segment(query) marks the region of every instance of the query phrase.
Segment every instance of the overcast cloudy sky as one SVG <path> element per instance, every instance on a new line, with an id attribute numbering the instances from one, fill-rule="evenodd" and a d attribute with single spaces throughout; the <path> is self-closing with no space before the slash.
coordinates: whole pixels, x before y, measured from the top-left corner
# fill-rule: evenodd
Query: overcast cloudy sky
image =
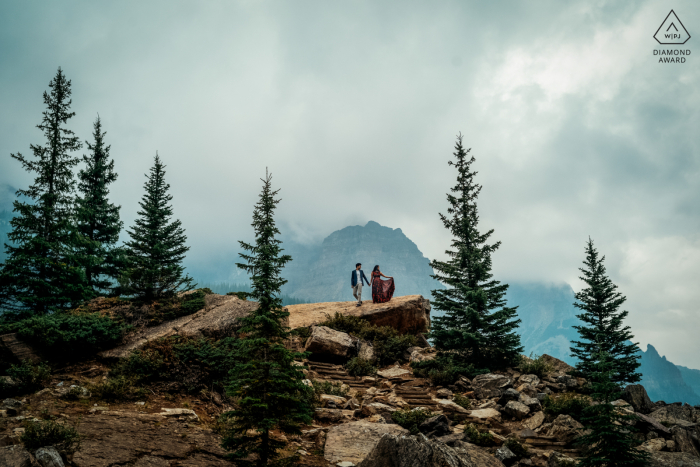
<path id="1" fill-rule="evenodd" d="M 494 228 L 503 245 L 494 260 L 497 277 L 507 281 L 566 281 L 579 290 L 578 270 L 589 234 L 607 257 L 610 275 L 628 297 L 629 322 L 644 349 L 649 341 L 676 363 L 700 368 L 700 149 L 699 37 L 693 37 L 682 48 L 692 50 L 685 64 L 659 64 L 652 50 L 679 46 L 659 46 L 652 37 L 672 7 L 692 36 L 700 35 L 700 4 L 696 1 L 465 2 L 171 1 L 3 2 L 0 6 L 0 183 L 24 188 L 32 179 L 9 154 L 29 151 L 29 144 L 42 142 L 38 125 L 43 107 L 41 95 L 60 65 L 72 82 L 75 117 L 69 124 L 83 140 L 90 138 L 92 120 L 100 113 L 120 178 L 111 190 L 127 225 L 133 221 L 145 176 L 157 150 L 166 163 L 176 215 L 183 221 L 192 247 L 189 262 L 224 261 L 240 240 L 251 238 L 250 215 L 267 166 L 284 200 L 277 211 L 283 230 L 301 241 L 317 240 L 340 228 L 373 220 L 404 231 L 429 258 L 441 257 L 450 240 L 436 214 L 446 209 L 445 194 L 456 176 L 447 165 L 458 131 L 477 158 L 476 167 L 484 187 L 480 203 L 482 228 Z"/>

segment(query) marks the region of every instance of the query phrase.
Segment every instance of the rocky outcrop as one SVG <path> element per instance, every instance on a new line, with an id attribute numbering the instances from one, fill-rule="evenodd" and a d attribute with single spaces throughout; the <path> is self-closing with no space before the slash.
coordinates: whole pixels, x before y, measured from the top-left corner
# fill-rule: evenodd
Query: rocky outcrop
<path id="1" fill-rule="evenodd" d="M 21 445 L 13 445 L 0 448 L 0 466 L 7 467 L 38 467 L 38 465 L 29 452 Z"/>
<path id="2" fill-rule="evenodd" d="M 340 332 L 324 326 L 312 326 L 311 335 L 307 341 L 304 350 L 321 357 L 328 358 L 337 358 L 346 359 L 357 352 L 357 340 L 346 333 Z"/>
<path id="3" fill-rule="evenodd" d="M 682 452 L 655 452 L 651 454 L 649 466 L 647 467 L 700 467 L 700 458 L 694 456 L 690 454 Z"/>
<path id="4" fill-rule="evenodd" d="M 111 411 L 103 411 L 83 417 L 77 428 L 82 437 L 80 450 L 74 454 L 73 462 L 76 467 L 106 467 L 116 465 L 133 465 L 153 466 L 170 465 L 171 461 L 176 461 L 181 465 L 215 467 L 232 465 L 223 459 L 225 453 L 221 447 L 219 437 L 210 430 L 194 425 L 178 418 L 157 414 Z"/>
<path id="5" fill-rule="evenodd" d="M 440 442 L 431 441 L 421 436 L 401 436 L 387 434 L 383 436 L 376 446 L 357 467 L 430 467 L 437 466 L 448 467 L 476 467 L 465 450 L 452 448 Z"/>
<path id="6" fill-rule="evenodd" d="M 205 295 L 205 308 L 191 315 L 184 316 L 152 327 L 141 328 L 126 337 L 123 344 L 115 348 L 98 353 L 100 357 L 110 359 L 127 357 L 133 350 L 139 349 L 149 342 L 157 339 L 174 335 L 191 336 L 204 336 L 220 338 L 231 334 L 239 325 L 239 320 L 257 307 L 257 302 L 242 300 L 235 296 L 225 296 L 214 294 Z"/>
<path id="7" fill-rule="evenodd" d="M 623 399 L 631 405 L 635 412 L 646 414 L 648 414 L 655 408 L 655 404 L 652 402 L 643 386 L 638 384 L 633 384 L 625 387 L 623 395 Z"/>
<path id="8" fill-rule="evenodd" d="M 362 307 L 357 307 L 355 301 L 347 302 L 330 302 L 294 305 L 288 306 L 289 315 L 289 324 L 291 328 L 307 327 L 319 324 L 338 313 L 348 316 L 357 316 L 377 326 L 390 326 L 402 333 L 408 333 L 412 334 L 428 332 L 430 323 L 430 302 L 419 295 L 393 297 L 389 302 L 376 304 L 369 301 L 363 302 Z"/>
<path id="9" fill-rule="evenodd" d="M 326 460 L 333 464 L 346 461 L 356 464 L 363 460 L 375 447 L 384 434 L 402 435 L 407 435 L 409 431 L 397 425 L 391 424 L 372 423 L 367 421 L 355 421 L 332 427 L 328 432 L 324 452 L 324 456 Z"/>

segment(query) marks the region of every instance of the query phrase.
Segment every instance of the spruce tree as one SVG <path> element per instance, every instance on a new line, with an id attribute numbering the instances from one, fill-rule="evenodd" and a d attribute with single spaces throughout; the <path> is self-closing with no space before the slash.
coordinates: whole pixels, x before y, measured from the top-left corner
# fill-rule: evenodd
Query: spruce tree
<path id="1" fill-rule="evenodd" d="M 25 170 L 35 174 L 34 183 L 27 188 L 18 190 L 13 209 L 15 215 L 11 222 L 11 231 L 8 235 L 11 244 L 5 244 L 7 257 L 2 269 L 1 283 L 3 287 L 4 308 L 11 311 L 33 314 L 45 314 L 74 306 L 91 295 L 89 288 L 85 285 L 83 271 L 76 262 L 75 254 L 76 238 L 72 222 L 75 182 L 72 170 L 79 160 L 70 154 L 81 147 L 80 141 L 66 125 L 76 113 L 70 111 L 71 101 L 71 83 L 59 68 L 49 86 L 51 90 L 42 94 L 45 106 L 42 122 L 36 127 L 42 130 L 46 141 L 43 145 L 30 145 L 34 158 L 27 158 L 20 153 L 10 155 L 20 162 Z"/>
<path id="2" fill-rule="evenodd" d="M 649 457 L 647 453 L 636 449 L 637 442 L 633 435 L 634 428 L 633 423 L 638 418 L 632 413 L 626 412 L 623 408 L 614 406 L 612 402 L 621 398 L 623 393 L 619 383 L 615 383 L 612 379 L 616 373 L 614 359 L 608 354 L 604 352 L 596 354 L 595 362 L 592 366 L 592 371 L 589 375 L 592 391 L 592 397 L 598 403 L 585 408 L 582 421 L 589 432 L 578 439 L 577 443 L 584 447 L 583 458 L 578 465 L 584 467 L 641 467 L 647 465 Z"/>
<path id="3" fill-rule="evenodd" d="M 605 256 L 601 257 L 593 245 L 593 241 L 589 238 L 586 248 L 585 268 L 579 268 L 583 275 L 579 278 L 588 286 L 575 295 L 577 302 L 573 305 L 583 312 L 577 316 L 584 324 L 573 327 L 578 331 L 581 340 L 572 342 L 571 353 L 578 359 L 576 370 L 587 379 L 596 371 L 599 355 L 604 354 L 609 356 L 612 360 L 611 378 L 614 383 L 635 383 L 641 379 L 641 374 L 637 372 L 640 356 L 638 346 L 630 341 L 633 337 L 629 326 L 624 326 L 623 321 L 628 315 L 628 311 L 618 311 L 627 298 L 617 291 L 617 287 L 607 276 L 604 264 Z"/>
<path id="4" fill-rule="evenodd" d="M 165 168 L 157 154 L 144 186 L 146 191 L 140 203 L 141 210 L 137 213 L 139 217 L 135 221 L 135 226 L 127 232 L 132 239 L 125 244 L 129 265 L 120 278 L 120 294 L 133 295 L 145 300 L 148 300 L 171 296 L 178 292 L 193 289 L 193 280 L 184 273 L 182 262 L 189 248 L 185 245 L 186 237 L 179 219 L 171 220 L 173 210 L 170 204 L 172 197 L 168 192 L 170 185 L 165 182 Z"/>
<path id="5" fill-rule="evenodd" d="M 252 286 L 251 298 L 258 302 L 258 308 L 242 320 L 239 362 L 230 370 L 231 380 L 227 387 L 228 395 L 238 400 L 236 409 L 223 415 L 230 423 L 230 429 L 223 442 L 224 448 L 234 451 L 232 455 L 238 465 L 284 465 L 294 459 L 280 459 L 280 450 L 287 444 L 270 436 L 273 429 L 288 435 L 300 435 L 300 424 L 311 423 L 313 410 L 310 401 L 310 389 L 301 381 L 305 378 L 300 367 L 294 365 L 294 359 L 304 355 L 285 349 L 284 340 L 290 335 L 285 323 L 289 314 L 282 306 L 280 287 L 287 282 L 281 276 L 282 267 L 291 260 L 291 256 L 282 254 L 281 241 L 276 237 L 280 234 L 273 217 L 275 209 L 280 200 L 274 198 L 280 190 L 272 191 L 270 174 L 263 181 L 263 190 L 253 212 L 253 226 L 255 233 L 255 244 L 240 242 L 241 247 L 247 252 L 239 254 L 246 263 L 237 263 L 238 267 L 251 274 Z M 245 460 L 251 456 L 257 459 L 252 462 Z"/>
<path id="6" fill-rule="evenodd" d="M 520 321 L 517 317 L 516 307 L 507 307 L 505 296 L 508 286 L 493 279 L 491 254 L 500 246 L 500 242 L 487 243 L 494 230 L 481 233 L 478 226 L 479 218 L 476 202 L 482 187 L 474 181 L 477 172 L 470 170 L 475 158 L 469 155 L 470 149 L 464 150 L 461 133 L 457 138 L 454 155 L 455 160 L 447 163 L 457 169 L 457 183 L 447 195 L 449 206 L 446 215 L 440 214 L 442 222 L 452 235 L 451 249 L 446 251 L 448 261 L 432 261 L 431 265 L 436 274 L 431 276 L 446 285 L 446 289 L 432 291 L 434 309 L 444 312 L 444 316 L 437 316 L 432 320 L 430 336 L 434 339 L 435 347 L 442 352 L 450 352 L 451 358 L 456 359 L 463 365 L 473 365 L 475 371 L 502 367 L 516 362 L 522 349 L 519 336 L 516 331 Z"/>
<path id="7" fill-rule="evenodd" d="M 117 175 L 114 171 L 114 160 L 110 160 L 110 146 L 105 144 L 101 122 L 99 115 L 94 124 L 93 143 L 85 142 L 91 154 L 82 156 L 86 167 L 80 170 L 78 186 L 79 194 L 76 200 L 76 222 L 79 235 L 79 261 L 83 266 L 87 285 L 96 295 L 113 287 L 113 283 L 110 278 L 117 279 L 119 274 L 118 267 L 119 250 L 115 247 L 123 224 L 119 216 L 120 207 L 109 202 L 109 185 L 116 180 Z"/>

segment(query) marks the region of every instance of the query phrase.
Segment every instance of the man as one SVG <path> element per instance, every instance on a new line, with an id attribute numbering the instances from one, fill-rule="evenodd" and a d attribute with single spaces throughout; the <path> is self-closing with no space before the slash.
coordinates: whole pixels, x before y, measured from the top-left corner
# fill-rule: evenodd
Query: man
<path id="1" fill-rule="evenodd" d="M 352 271 L 351 280 L 351 285 L 353 289 L 353 294 L 358 302 L 356 306 L 362 306 L 361 296 L 363 283 L 363 279 L 369 287 L 370 284 L 366 277 L 361 269 L 361 263 L 356 263 L 356 269 Z"/>

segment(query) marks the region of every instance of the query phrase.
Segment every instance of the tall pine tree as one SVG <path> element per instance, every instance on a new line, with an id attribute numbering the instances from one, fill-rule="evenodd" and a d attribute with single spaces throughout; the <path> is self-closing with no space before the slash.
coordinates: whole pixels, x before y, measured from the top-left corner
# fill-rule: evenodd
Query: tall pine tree
<path id="1" fill-rule="evenodd" d="M 131 295 L 147 300 L 171 296 L 180 291 L 193 289 L 193 280 L 184 273 L 182 262 L 189 247 L 185 246 L 186 236 L 179 220 L 171 220 L 173 210 L 170 204 L 172 197 L 168 192 L 170 185 L 165 182 L 165 168 L 157 154 L 144 186 L 146 192 L 139 204 L 141 208 L 133 228 L 127 231 L 132 239 L 125 243 L 129 265 L 120 278 L 120 294 Z"/>
<path id="2" fill-rule="evenodd" d="M 86 167 L 80 170 L 78 188 L 80 194 L 76 200 L 76 221 L 79 237 L 78 254 L 79 262 L 83 265 L 87 286 L 96 294 L 107 291 L 114 285 L 110 279 L 117 279 L 119 274 L 118 260 L 120 250 L 115 247 L 123 224 L 119 216 L 120 207 L 109 202 L 109 185 L 116 180 L 117 175 L 114 171 L 114 160 L 110 160 L 110 146 L 105 144 L 101 122 L 99 115 L 94 124 L 93 143 L 86 142 L 91 154 L 82 156 Z"/>
<path id="3" fill-rule="evenodd" d="M 604 351 L 595 355 L 595 362 L 592 366 L 589 375 L 592 391 L 592 396 L 598 403 L 585 408 L 582 420 L 587 429 L 587 433 L 576 441 L 584 447 L 583 458 L 578 465 L 584 467 L 642 467 L 648 464 L 649 457 L 646 452 L 636 449 L 638 443 L 633 434 L 634 429 L 633 424 L 637 419 L 636 415 L 627 412 L 620 407 L 614 406 L 612 402 L 621 398 L 623 393 L 619 383 L 615 383 L 612 379 L 616 373 L 614 359 Z"/>
<path id="4" fill-rule="evenodd" d="M 267 175 L 263 182 L 263 190 L 253 212 L 253 226 L 256 238 L 255 245 L 240 242 L 241 247 L 249 254 L 239 254 L 245 262 L 236 265 L 251 274 L 252 290 L 251 297 L 258 302 L 258 308 L 242 320 L 239 363 L 230 370 L 231 379 L 226 392 L 238 400 L 237 409 L 225 414 L 224 418 L 230 422 L 230 429 L 223 442 L 224 448 L 234 451 L 232 455 L 238 465 L 284 465 L 293 459 L 280 459 L 280 451 L 286 443 L 270 436 L 273 429 L 285 434 L 300 435 L 300 424 L 311 422 L 313 409 L 310 403 L 310 389 L 302 383 L 304 376 L 300 367 L 294 365 L 294 359 L 304 356 L 286 349 L 283 341 L 290 335 L 284 321 L 290 315 L 282 306 L 280 287 L 287 282 L 281 276 L 282 268 L 292 257 L 282 254 L 281 242 L 276 236 L 280 234 L 274 220 L 274 210 L 281 199 L 274 199 L 279 190 L 273 191 L 271 185 L 271 176 Z M 254 461 L 246 460 L 252 457 Z"/>
<path id="5" fill-rule="evenodd" d="M 438 351 L 447 351 L 463 365 L 473 365 L 476 371 L 501 367 L 514 363 L 522 350 L 516 330 L 520 321 L 517 317 L 516 308 L 506 306 L 505 294 L 508 286 L 493 279 L 491 255 L 500 246 L 500 242 L 487 244 L 494 230 L 481 233 L 478 227 L 479 217 L 476 202 L 482 187 L 473 179 L 477 173 L 470 169 L 475 160 L 463 147 L 461 133 L 457 138 L 454 155 L 455 160 L 447 163 L 457 169 L 457 183 L 446 196 L 449 203 L 448 215 L 439 214 L 443 223 L 453 236 L 452 249 L 446 251 L 448 261 L 432 261 L 431 265 L 435 273 L 433 277 L 446 285 L 446 289 L 432 291 L 434 309 L 444 312 L 444 316 L 435 317 L 432 321 L 430 334 Z"/>
<path id="6" fill-rule="evenodd" d="M 579 269 L 583 274 L 580 278 L 588 286 L 576 294 L 577 302 L 573 305 L 583 311 L 577 316 L 584 324 L 574 327 L 578 331 L 581 340 L 572 342 L 572 354 L 579 360 L 575 368 L 586 378 L 595 373 L 598 363 L 598 355 L 606 354 L 612 361 L 611 378 L 614 383 L 635 383 L 641 379 L 641 374 L 637 372 L 640 356 L 638 346 L 631 342 L 633 337 L 629 326 L 624 326 L 623 321 L 628 315 L 628 311 L 618 311 L 627 298 L 617 291 L 617 287 L 607 276 L 604 264 L 605 256 L 601 257 L 589 237 L 586 249 L 585 267 Z"/>
<path id="7" fill-rule="evenodd" d="M 34 314 L 44 314 L 69 308 L 90 296 L 90 290 L 85 284 L 82 268 L 76 263 L 75 252 L 76 237 L 72 223 L 75 180 L 72 171 L 79 159 L 70 154 L 81 147 L 79 139 L 66 127 L 68 120 L 76 114 L 70 111 L 71 101 L 71 83 L 59 68 L 50 84 L 51 92 L 44 92 L 43 99 L 46 106 L 42 121 L 37 127 L 42 130 L 46 141 L 43 145 L 30 145 L 34 158 L 26 158 L 20 153 L 10 155 L 20 162 L 25 170 L 35 174 L 34 183 L 26 189 L 16 191 L 19 199 L 14 202 L 15 217 L 11 221 L 11 231 L 8 235 L 11 244 L 5 244 L 7 257 L 2 269 L 4 307 L 11 311 Z"/>

